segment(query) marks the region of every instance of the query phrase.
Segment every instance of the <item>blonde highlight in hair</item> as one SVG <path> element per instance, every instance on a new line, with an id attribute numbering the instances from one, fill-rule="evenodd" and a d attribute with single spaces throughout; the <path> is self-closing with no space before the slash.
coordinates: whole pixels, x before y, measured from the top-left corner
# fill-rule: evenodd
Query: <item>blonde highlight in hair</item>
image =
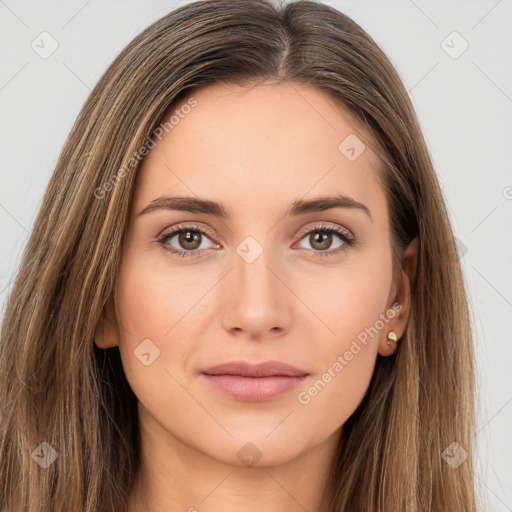
<path id="1" fill-rule="evenodd" d="M 404 512 L 477 511 L 473 472 L 474 389 L 473 342 L 464 282 L 445 203 L 414 109 L 396 70 L 374 40 L 353 20 L 332 8 L 313 1 L 298 1 L 277 5 L 268 0 L 201 0 L 178 8 L 149 26 L 120 53 L 93 89 L 68 136 L 49 183 L 7 303 L 0 341 L 0 508 L 10 512 L 102 512 L 123 511 L 140 462 L 137 401 L 125 377 L 118 350 L 100 350 L 92 341 L 104 307 L 115 291 L 133 189 L 139 161 L 135 156 L 147 143 L 169 106 L 202 87 L 223 82 L 252 86 L 267 80 L 305 84 L 320 88 L 346 109 L 370 134 L 382 163 L 380 179 L 388 200 L 394 275 L 399 276 L 402 252 L 417 235 L 419 242 L 418 268 L 412 291 L 412 312 L 394 357 L 378 357 L 369 389 L 358 408 L 343 426 L 332 474 L 333 497 L 330 511 Z M 59 457 L 45 470 L 35 463 L 30 454 L 44 441 L 55 449 Z M 471 455 L 455 470 L 440 455 L 455 440 Z"/>

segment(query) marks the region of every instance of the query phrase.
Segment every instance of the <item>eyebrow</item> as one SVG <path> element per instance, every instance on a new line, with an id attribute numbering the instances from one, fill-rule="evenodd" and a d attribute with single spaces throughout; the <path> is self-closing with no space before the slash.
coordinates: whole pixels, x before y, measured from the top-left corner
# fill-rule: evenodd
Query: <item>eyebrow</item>
<path id="1" fill-rule="evenodd" d="M 168 210 L 185 211 L 193 213 L 202 213 L 223 219 L 229 219 L 231 216 L 229 210 L 222 204 L 214 201 L 192 197 L 180 197 L 162 196 L 151 201 L 139 214 L 139 216 L 157 210 Z M 358 209 L 366 213 L 373 223 L 372 215 L 368 207 L 350 197 L 341 195 L 326 196 L 311 200 L 295 200 L 286 211 L 284 216 L 296 216 L 303 215 L 308 213 L 327 210 L 333 208 L 345 208 Z"/>

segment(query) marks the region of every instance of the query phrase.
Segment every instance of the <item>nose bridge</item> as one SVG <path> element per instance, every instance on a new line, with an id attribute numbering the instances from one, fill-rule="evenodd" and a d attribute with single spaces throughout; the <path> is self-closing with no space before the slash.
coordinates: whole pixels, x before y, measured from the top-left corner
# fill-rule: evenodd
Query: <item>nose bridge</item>
<path id="1" fill-rule="evenodd" d="M 271 249 L 256 246 L 255 242 L 245 241 L 238 246 L 237 251 L 237 257 L 235 257 L 235 264 L 237 279 L 241 286 L 241 291 L 246 290 L 251 292 L 248 295 L 255 298 L 261 294 L 267 294 L 272 291 L 275 291 L 275 286 L 270 286 L 275 277 L 270 270 L 273 259 L 271 253 Z"/>
<path id="2" fill-rule="evenodd" d="M 267 243 L 265 247 L 252 237 L 248 237 L 236 248 L 235 265 L 235 277 L 237 281 L 239 296 L 239 300 L 255 309 L 260 309 L 266 305 L 270 306 L 274 299 L 275 294 L 279 292 L 275 276 L 270 269 L 276 260 L 272 253 L 272 248 L 269 248 Z"/>

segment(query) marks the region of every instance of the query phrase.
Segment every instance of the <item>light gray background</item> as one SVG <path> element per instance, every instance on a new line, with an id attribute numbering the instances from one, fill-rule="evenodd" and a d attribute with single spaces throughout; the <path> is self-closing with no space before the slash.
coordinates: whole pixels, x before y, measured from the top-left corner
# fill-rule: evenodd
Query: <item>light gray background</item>
<path id="1" fill-rule="evenodd" d="M 512 4 L 510 0 L 451 1 L 397 0 L 325 1 L 352 17 L 382 46 L 399 71 L 416 107 L 448 204 L 469 291 L 475 327 L 479 398 L 476 477 L 485 510 L 512 511 L 512 445 L 510 436 L 512 421 L 512 153 Z M 149 24 L 184 2 L 156 0 L 108 1 L 92 0 L 44 1 L 0 0 L 0 155 L 0 300 L 2 308 L 44 191 L 68 132 L 90 90 L 113 59 L 130 40 Z M 59 46 L 51 56 L 43 60 L 30 46 L 44 30 L 51 34 Z M 457 31 L 470 46 L 465 52 L 453 59 L 465 42 L 453 33 Z"/>

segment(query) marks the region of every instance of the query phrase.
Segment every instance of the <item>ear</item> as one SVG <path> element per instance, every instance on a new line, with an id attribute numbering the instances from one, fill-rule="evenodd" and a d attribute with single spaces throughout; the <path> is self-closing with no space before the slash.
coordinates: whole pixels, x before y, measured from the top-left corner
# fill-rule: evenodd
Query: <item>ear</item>
<path id="1" fill-rule="evenodd" d="M 116 319 L 114 303 L 112 295 L 107 302 L 104 308 L 96 329 L 94 343 L 100 348 L 106 349 L 119 345 L 120 337 L 118 323 Z"/>
<path id="2" fill-rule="evenodd" d="M 383 356 L 389 356 L 395 352 L 405 329 L 410 315 L 411 307 L 411 288 L 416 276 L 416 272 L 418 260 L 418 250 L 419 240 L 417 235 L 410 243 L 404 252 L 402 260 L 402 270 L 398 282 L 393 285 L 393 291 L 390 297 L 391 301 L 391 306 L 396 303 L 400 304 L 401 308 L 399 312 L 385 326 L 382 332 L 379 342 L 379 353 Z M 396 343 L 387 344 L 387 335 L 390 331 L 394 331 L 398 339 Z"/>

